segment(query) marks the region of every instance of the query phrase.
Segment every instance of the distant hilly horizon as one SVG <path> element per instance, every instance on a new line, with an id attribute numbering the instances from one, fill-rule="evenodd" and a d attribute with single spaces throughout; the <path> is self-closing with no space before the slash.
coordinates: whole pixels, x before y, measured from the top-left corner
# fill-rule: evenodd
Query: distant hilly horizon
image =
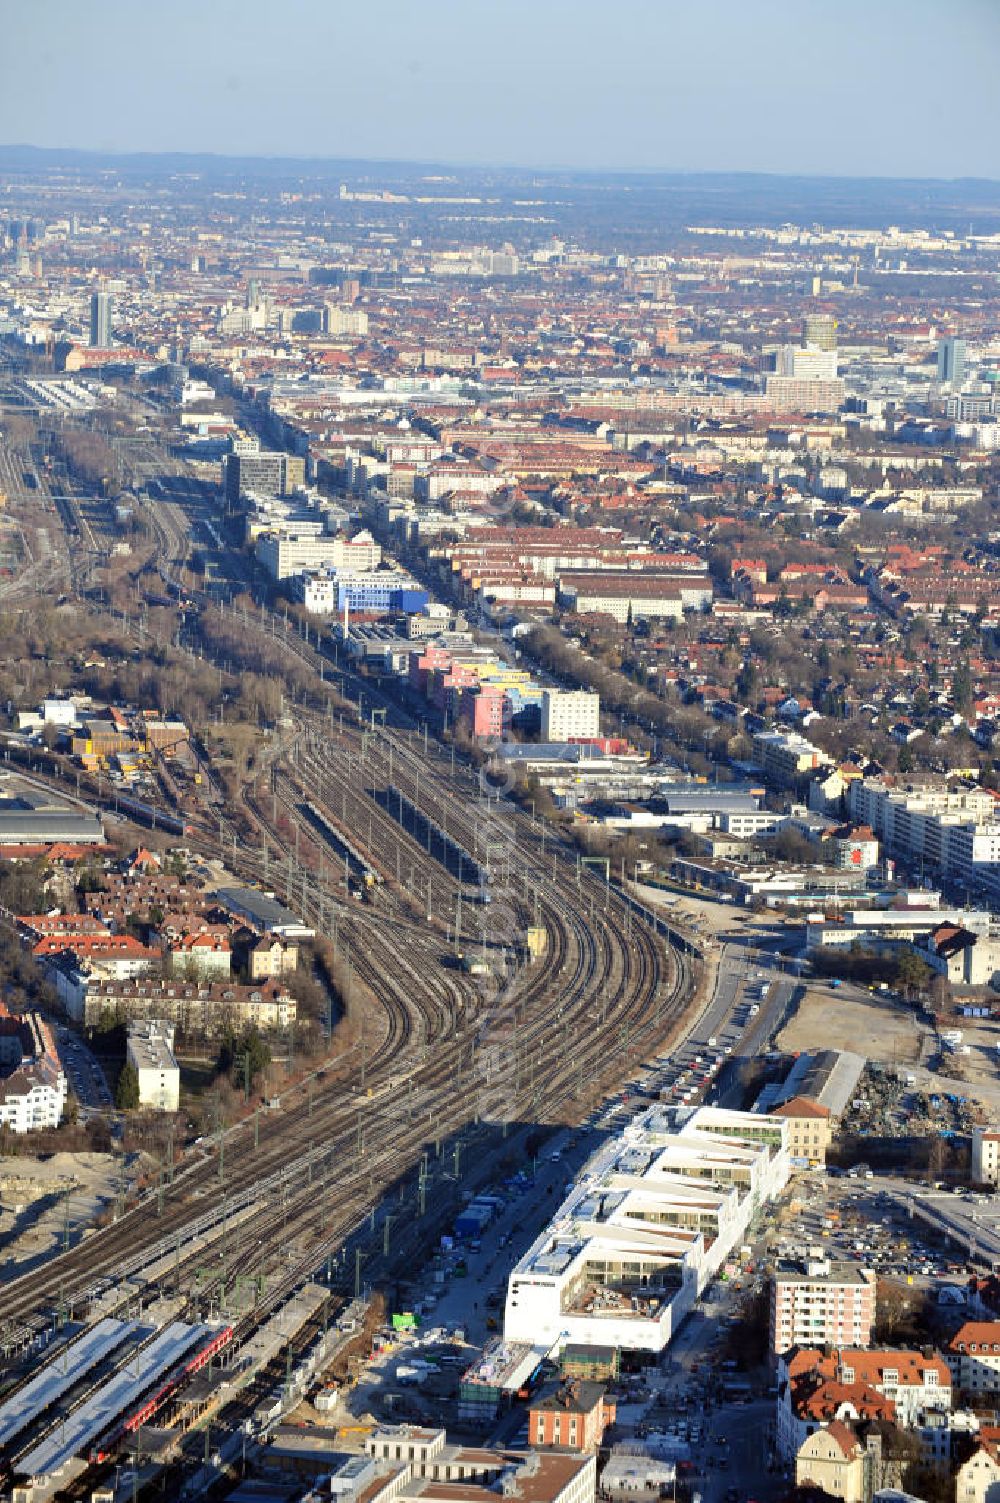
<path id="1" fill-rule="evenodd" d="M 439 173 L 470 179 L 497 174 L 514 178 L 547 176 L 588 182 L 652 184 L 676 182 L 686 184 L 701 182 L 718 185 L 757 184 L 856 184 L 860 186 L 892 184 L 934 187 L 994 189 L 1000 202 L 1000 178 L 960 175 L 953 177 L 900 175 L 808 174 L 773 171 L 681 169 L 595 169 L 551 163 L 528 164 L 495 162 L 472 164 L 429 159 L 341 157 L 319 154 L 239 154 L 209 151 L 113 151 L 68 146 L 46 147 L 25 143 L 0 143 L 0 169 L 68 165 L 110 170 L 159 167 L 163 171 L 191 170 L 244 171 L 251 166 L 266 176 L 297 170 L 334 175 L 347 172 L 416 174 Z"/>

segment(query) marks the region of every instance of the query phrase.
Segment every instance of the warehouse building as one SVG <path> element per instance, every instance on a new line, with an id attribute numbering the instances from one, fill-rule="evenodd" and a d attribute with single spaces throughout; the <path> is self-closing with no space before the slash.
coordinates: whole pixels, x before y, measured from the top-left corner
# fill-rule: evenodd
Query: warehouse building
<path id="1" fill-rule="evenodd" d="M 56 844 L 81 845 L 97 845 L 104 841 L 104 829 L 97 814 L 83 808 L 61 804 L 43 796 L 36 800 L 26 796 L 13 799 L 0 799 L 0 847 L 41 846 Z"/>
<path id="2" fill-rule="evenodd" d="M 784 1188 L 789 1175 L 788 1124 L 781 1118 L 707 1107 L 684 1113 L 656 1106 L 641 1115 L 593 1159 L 548 1226 L 510 1273 L 503 1331 L 508 1342 L 591 1345 L 651 1354 L 662 1352 L 704 1288 L 745 1239 L 753 1215 Z"/>
<path id="3" fill-rule="evenodd" d="M 314 937 L 315 931 L 277 900 L 274 894 L 254 888 L 221 888 L 216 890 L 215 897 L 227 912 L 241 919 L 261 934 L 269 933 L 284 939 L 308 939 Z"/>
<path id="4" fill-rule="evenodd" d="M 789 1123 L 789 1156 L 794 1167 L 825 1165 L 826 1153 L 855 1094 L 866 1063 L 865 1056 L 848 1051 L 821 1050 L 800 1053 L 783 1083 L 773 1083 L 764 1087 L 755 1105 L 755 1110 L 784 1117 Z"/>

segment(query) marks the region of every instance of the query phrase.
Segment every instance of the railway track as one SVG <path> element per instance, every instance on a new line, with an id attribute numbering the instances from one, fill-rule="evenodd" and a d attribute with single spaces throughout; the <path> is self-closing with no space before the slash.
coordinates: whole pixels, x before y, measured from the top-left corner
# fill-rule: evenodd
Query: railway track
<path id="1" fill-rule="evenodd" d="M 257 1246 L 242 1245 L 220 1278 L 249 1277 L 286 1237 L 303 1237 L 312 1266 L 374 1208 L 385 1190 L 418 1162 L 428 1143 L 467 1127 L 485 1101 L 514 1121 L 549 1121 L 611 1070 L 621 1068 L 637 1038 L 665 1035 L 678 1024 L 692 981 L 691 960 L 677 948 L 665 949 L 609 887 L 573 865 L 569 852 L 520 810 L 486 807 L 470 771 L 460 763 L 455 773 L 415 750 L 401 729 L 365 736 L 355 724 L 336 734 L 318 711 L 299 711 L 305 734 L 304 754 L 275 768 L 274 794 L 290 827 L 313 848 L 319 838 L 300 807 L 306 795 L 336 818 L 337 784 L 342 796 L 340 816 L 353 821 L 354 837 L 386 871 L 388 888 L 385 910 L 352 910 L 323 882 L 307 882 L 293 897 L 320 928 L 337 918 L 338 938 L 381 1019 L 376 1036 L 363 1044 L 363 1082 L 349 1092 L 339 1085 L 268 1120 L 263 1136 L 248 1123 L 226 1134 L 215 1156 L 198 1161 L 164 1190 L 152 1192 L 116 1223 L 5 1288 L 5 1320 L 22 1323 L 57 1307 L 93 1303 L 101 1281 L 115 1275 L 141 1281 L 152 1256 L 174 1243 L 178 1278 L 202 1252 L 190 1234 L 207 1208 L 222 1216 L 252 1202 L 259 1217 Z M 441 966 L 442 936 L 420 912 L 423 895 L 442 914 L 455 903 L 460 886 L 372 797 L 390 780 L 475 853 L 482 841 L 506 840 L 509 868 L 526 876 L 523 894 L 510 879 L 497 899 L 493 950 L 513 947 L 528 915 L 546 932 L 546 954 L 539 964 L 481 988 Z M 219 839 L 198 838 L 211 855 L 235 842 L 240 873 L 261 880 L 267 866 L 224 814 Z M 264 618 L 269 638 L 314 671 L 331 666 L 309 643 Z M 244 797 L 244 814 L 291 865 L 291 846 L 251 792 Z M 178 562 L 178 540 L 160 526 L 166 568 Z M 406 861 L 413 868 L 409 894 L 402 879 Z"/>

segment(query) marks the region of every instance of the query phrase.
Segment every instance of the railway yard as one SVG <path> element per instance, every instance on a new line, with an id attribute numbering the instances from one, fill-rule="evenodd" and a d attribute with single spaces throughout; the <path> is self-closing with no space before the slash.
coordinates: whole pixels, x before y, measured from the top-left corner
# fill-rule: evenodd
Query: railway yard
<path id="1" fill-rule="evenodd" d="M 33 1413 L 6 1446 L 8 1467 L 61 1491 L 91 1458 L 109 1456 L 136 1426 L 190 1414 L 183 1395 L 202 1357 L 224 1362 L 227 1379 L 196 1417 L 224 1437 L 235 1435 L 281 1368 L 249 1361 L 258 1334 L 321 1277 L 319 1305 L 286 1334 L 281 1357 L 289 1363 L 314 1343 L 348 1298 L 426 1257 L 464 1191 L 486 1183 L 538 1130 L 586 1120 L 640 1063 L 686 1035 L 705 995 L 704 958 L 689 938 L 623 894 L 540 820 L 495 793 L 471 765 L 433 740 L 372 682 L 343 670 L 325 643 L 265 609 L 221 604 L 221 614 L 306 674 L 309 686 L 232 800 L 211 770 L 182 823 L 188 847 L 244 880 L 275 891 L 332 945 L 349 971 L 345 1024 L 332 1034 L 330 1060 L 281 1102 L 202 1142 L 137 1196 L 120 1198 L 114 1221 L 6 1285 L 0 1339 L 11 1384 L 33 1369 L 41 1347 L 54 1351 L 49 1388 L 20 1392 Z M 209 488 L 146 445 L 128 451 L 135 484 L 173 470 L 168 498 L 144 503 L 163 585 L 178 584 L 192 544 L 216 539 Z M 98 511 L 68 488 L 57 493 L 71 579 L 86 590 L 101 543 Z M 181 641 L 193 656 L 209 654 L 198 614 L 219 609 L 184 573 L 184 593 L 192 600 Z M 74 1377 L 85 1330 L 124 1334 Z M 202 1429 L 174 1446 L 191 1462 L 202 1443 Z M 31 491 L 42 507 L 58 503 L 41 475 Z M 167 1330 L 176 1333 L 177 1350 L 156 1347 Z M 68 1381 L 52 1398 L 60 1361 Z M 130 1361 L 140 1376 L 125 1384 Z"/>

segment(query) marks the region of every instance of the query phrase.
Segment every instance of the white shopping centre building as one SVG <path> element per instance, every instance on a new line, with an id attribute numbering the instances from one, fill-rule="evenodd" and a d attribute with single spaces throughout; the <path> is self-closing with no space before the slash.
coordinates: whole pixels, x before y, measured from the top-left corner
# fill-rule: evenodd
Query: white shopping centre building
<path id="1" fill-rule="evenodd" d="M 655 1105 L 635 1119 L 621 1135 L 597 1151 L 545 1230 L 510 1273 L 505 1312 L 504 1339 L 561 1346 L 569 1344 L 659 1353 L 666 1346 L 703 1289 L 743 1243 L 754 1214 L 782 1191 L 789 1177 L 788 1124 L 783 1118 L 707 1107 L 681 1110 Z"/>

